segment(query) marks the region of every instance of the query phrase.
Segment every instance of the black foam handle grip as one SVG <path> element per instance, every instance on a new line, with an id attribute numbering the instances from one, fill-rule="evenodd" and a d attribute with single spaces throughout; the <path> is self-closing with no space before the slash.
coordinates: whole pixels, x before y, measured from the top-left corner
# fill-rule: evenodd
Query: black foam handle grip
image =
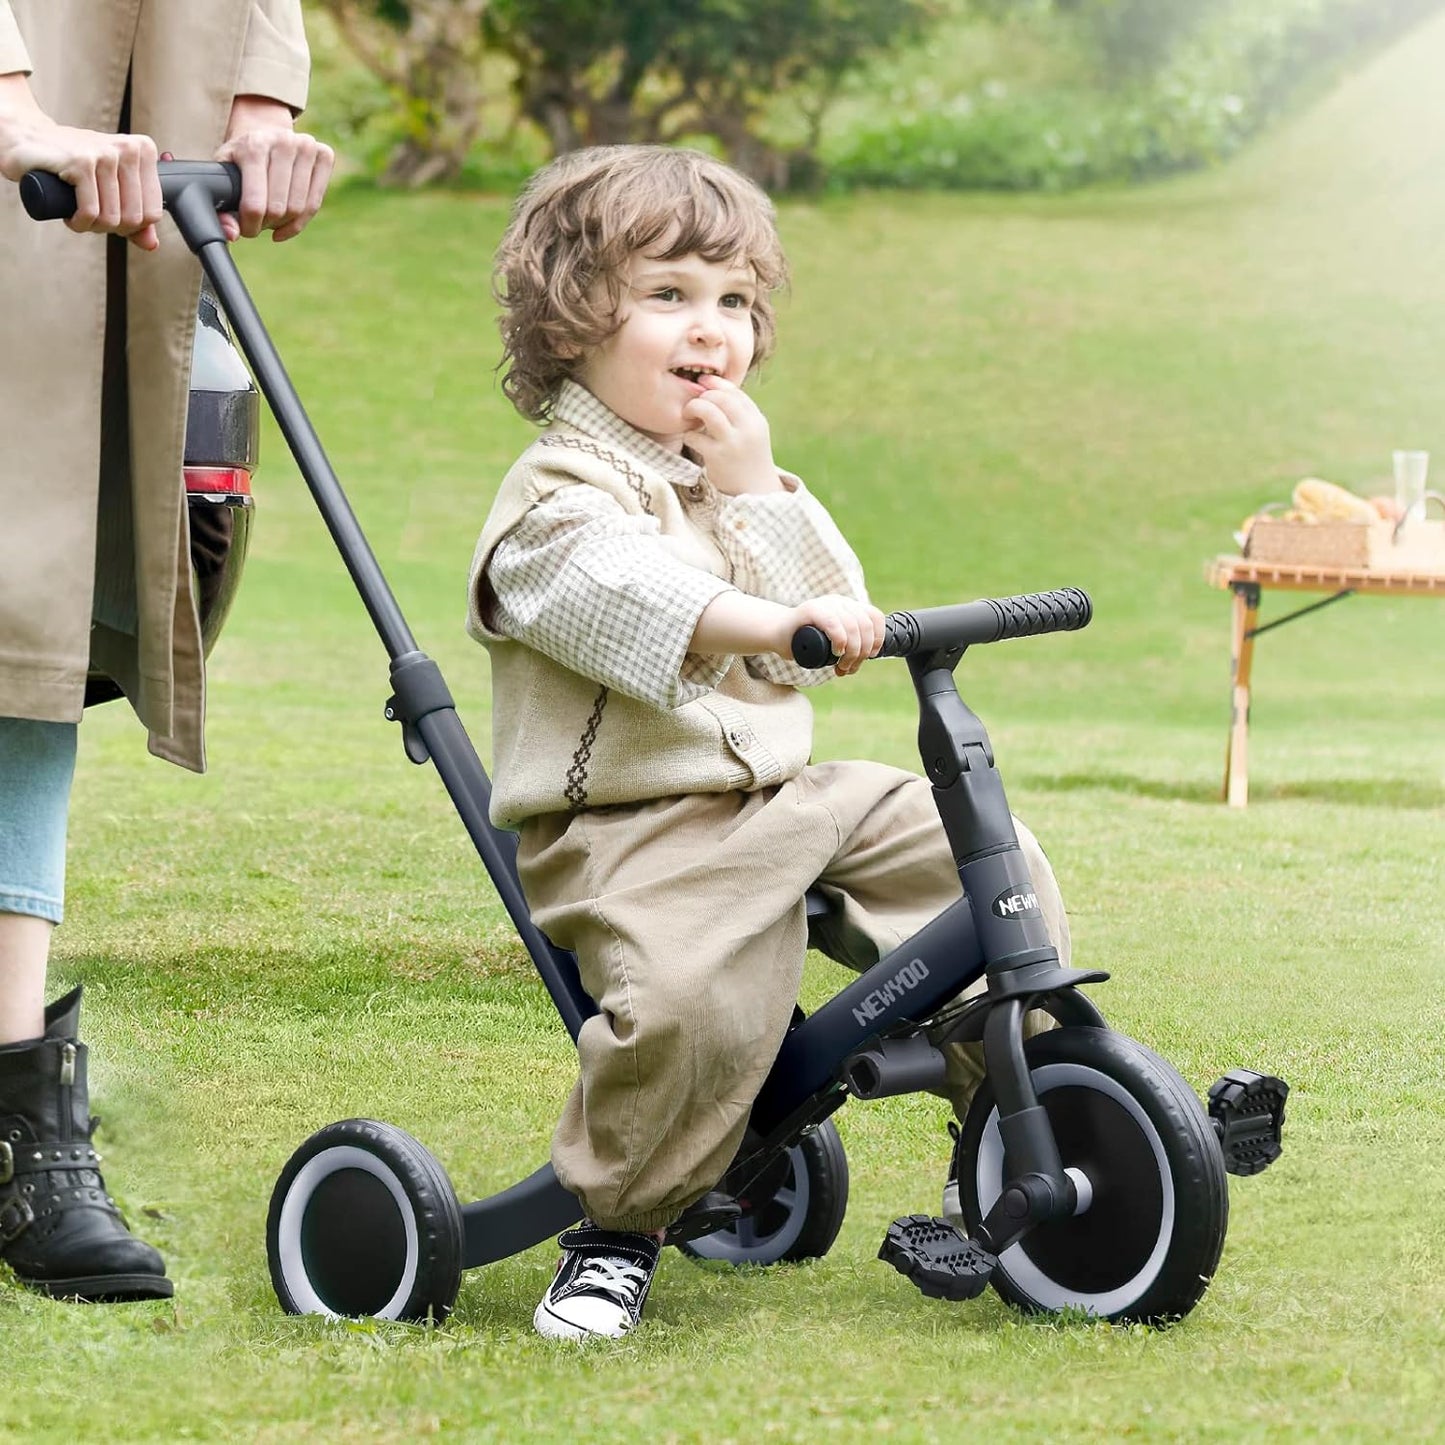
<path id="1" fill-rule="evenodd" d="M 1076 588 L 1062 588 L 1057 590 L 998 599 L 987 599 L 978 605 L 992 609 L 997 619 L 997 630 L 992 638 L 978 640 L 998 640 L 1082 629 L 1092 618 L 1092 603 L 1087 594 Z"/>
<path id="2" fill-rule="evenodd" d="M 799 666 L 810 669 L 819 669 L 833 665 L 836 659 L 830 640 L 820 628 L 812 625 L 805 625 L 797 630 L 792 638 L 791 647 L 794 660 Z"/>
<path id="3" fill-rule="evenodd" d="M 196 182 L 204 183 L 213 196 L 217 210 L 236 211 L 240 202 L 240 169 L 232 162 L 161 161 L 157 165 L 164 203 L 168 209 L 177 195 Z M 69 219 L 76 211 L 76 194 L 73 186 L 56 175 L 44 171 L 32 170 L 22 178 L 19 188 L 22 205 L 33 220 L 41 221 Z"/>
<path id="4" fill-rule="evenodd" d="M 1081 629 L 1092 619 L 1092 602 L 1086 593 L 1074 587 L 1051 591 L 892 614 L 886 618 L 885 641 L 878 655 L 886 657 L 952 649 L 1014 638 Z M 792 640 L 793 659 L 801 666 L 814 669 L 829 666 L 836 660 L 826 634 L 812 625 L 798 629 Z"/>
<path id="5" fill-rule="evenodd" d="M 31 171 L 23 176 L 19 184 L 20 197 L 25 210 L 32 219 L 39 221 L 68 219 L 76 211 L 76 194 L 73 186 L 56 175 L 42 171 Z"/>

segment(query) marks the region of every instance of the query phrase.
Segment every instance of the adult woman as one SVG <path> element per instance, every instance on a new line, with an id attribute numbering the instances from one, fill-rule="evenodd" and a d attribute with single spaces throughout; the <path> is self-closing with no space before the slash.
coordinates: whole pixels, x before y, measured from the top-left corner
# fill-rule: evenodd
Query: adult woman
<path id="1" fill-rule="evenodd" d="M 54 1295 L 97 1300 L 170 1294 L 160 1255 L 130 1235 L 106 1196 L 90 1147 L 84 1049 L 76 1039 L 80 991 L 44 1006 L 49 934 L 62 915 L 65 820 L 86 674 L 92 660 L 120 684 L 149 734 L 152 753 L 198 771 L 203 768 L 204 671 L 190 573 L 182 467 L 190 350 L 200 281 L 199 267 L 161 214 L 156 152 L 233 159 L 243 167 L 243 203 L 227 234 L 294 236 L 318 209 L 332 167 L 331 151 L 292 125 L 305 102 L 309 60 L 297 0 L 0 0 L 0 175 L 14 182 L 30 168 L 50 169 L 76 185 L 79 209 L 68 227 L 30 223 L 12 185 L 0 184 L 0 307 L 7 345 L 0 349 L 0 837 L 0 1254 L 23 1281 Z"/>

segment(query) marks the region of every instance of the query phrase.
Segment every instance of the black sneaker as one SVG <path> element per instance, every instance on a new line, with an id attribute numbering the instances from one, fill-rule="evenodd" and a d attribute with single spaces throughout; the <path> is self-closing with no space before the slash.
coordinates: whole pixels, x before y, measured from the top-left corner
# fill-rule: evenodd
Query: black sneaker
<path id="1" fill-rule="evenodd" d="M 580 1341 L 595 1337 L 619 1338 L 639 1323 L 662 1245 L 653 1235 L 606 1231 L 586 1222 L 561 1234 L 557 1242 L 564 1252 L 556 1274 L 534 1314 L 534 1328 L 546 1338 Z"/>
<path id="2" fill-rule="evenodd" d="M 953 1139 L 953 1145 L 947 1177 L 943 1191 L 941 1217 L 958 1228 L 964 1230 L 959 1187 L 959 1153 L 961 1130 L 956 1122 L 950 1121 L 948 1125 L 949 1132 Z"/>

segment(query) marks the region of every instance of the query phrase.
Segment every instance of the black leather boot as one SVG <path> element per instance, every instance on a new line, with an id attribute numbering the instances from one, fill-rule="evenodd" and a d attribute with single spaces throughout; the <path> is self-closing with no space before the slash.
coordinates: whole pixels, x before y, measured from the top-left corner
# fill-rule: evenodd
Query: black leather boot
<path id="1" fill-rule="evenodd" d="M 174 1291 L 159 1253 L 131 1235 L 105 1188 L 91 1136 L 86 1067 L 87 1048 L 76 1039 L 82 990 L 78 988 L 45 1009 L 45 1035 L 40 1039 L 0 1047 L 0 1256 L 24 1284 L 51 1296 L 99 1302 L 169 1297 Z"/>

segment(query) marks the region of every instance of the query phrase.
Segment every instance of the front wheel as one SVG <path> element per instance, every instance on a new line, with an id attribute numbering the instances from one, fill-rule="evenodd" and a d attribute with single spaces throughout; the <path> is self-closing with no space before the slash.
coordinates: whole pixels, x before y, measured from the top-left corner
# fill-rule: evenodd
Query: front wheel
<path id="1" fill-rule="evenodd" d="M 846 1155 L 834 1122 L 828 1118 L 784 1153 L 778 1169 L 766 1171 L 755 1187 L 757 1196 L 744 1201 L 744 1214 L 732 1225 L 680 1244 L 681 1251 L 694 1258 L 764 1265 L 822 1257 L 835 1241 L 845 1215 L 849 1182 Z"/>
<path id="2" fill-rule="evenodd" d="M 1034 1089 L 1053 1129 L 1063 1162 L 1080 1188 L 1080 1208 L 1072 1218 L 1039 1225 L 1001 1254 L 991 1282 L 1006 1302 L 1031 1313 L 1075 1309 L 1116 1322 L 1162 1322 L 1182 1317 L 1199 1301 L 1218 1263 L 1226 1233 L 1228 1204 L 1224 1162 L 1214 1129 L 1195 1094 L 1171 1066 L 1135 1041 L 1105 1028 L 1066 1027 L 1037 1034 L 1024 1044 Z M 996 1202 L 1006 1182 L 998 1110 L 987 1080 L 972 1103 L 958 1147 L 960 1197 L 965 1224 L 971 1234 Z"/>

